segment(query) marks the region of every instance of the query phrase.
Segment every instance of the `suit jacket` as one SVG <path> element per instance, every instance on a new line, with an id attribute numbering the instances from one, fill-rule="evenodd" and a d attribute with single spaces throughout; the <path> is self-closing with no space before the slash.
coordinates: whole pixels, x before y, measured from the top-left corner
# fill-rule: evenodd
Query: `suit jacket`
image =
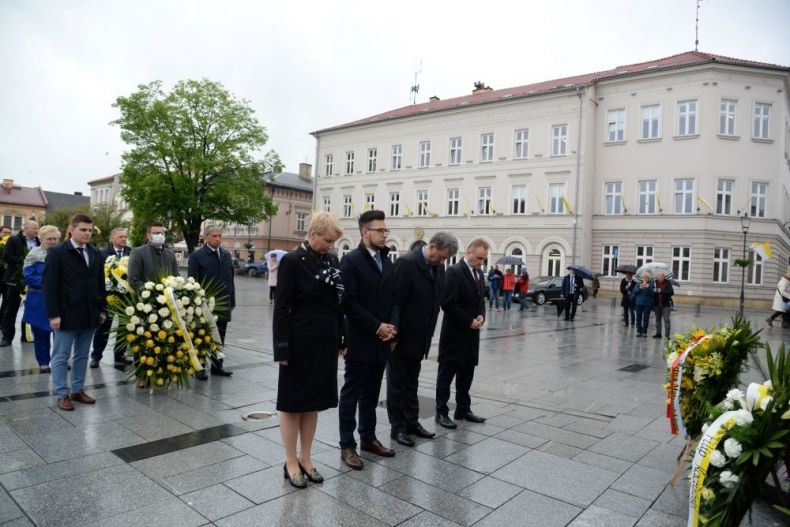
<path id="1" fill-rule="evenodd" d="M 103 260 L 98 250 L 90 245 L 85 246 L 91 265 L 86 265 L 84 258 L 76 249 L 69 240 L 48 251 L 43 273 L 42 290 L 48 319 L 61 317 L 61 330 L 68 331 L 94 328 L 100 325 L 99 315 L 106 312 L 106 294 L 103 267 Z"/>
<path id="2" fill-rule="evenodd" d="M 220 255 L 219 259 L 213 250 L 205 245 L 190 255 L 188 265 L 188 276 L 193 277 L 210 293 L 214 292 L 219 306 L 226 305 L 228 310 L 219 309 L 217 316 L 220 320 L 229 321 L 231 317 L 231 311 L 235 306 L 235 287 L 231 253 L 219 247 Z"/>
<path id="3" fill-rule="evenodd" d="M 375 335 L 382 323 L 389 323 L 392 315 L 394 286 L 394 266 L 387 256 L 389 248 L 379 250 L 382 262 L 381 272 L 365 245 L 361 245 L 344 256 L 340 264 L 344 286 L 343 306 L 345 315 L 346 343 L 348 347 L 345 359 L 367 363 L 385 362 L 390 352 L 390 342 L 383 342 Z"/>
<path id="4" fill-rule="evenodd" d="M 3 260 L 5 264 L 5 272 L 3 276 L 3 282 L 15 285 L 19 285 L 17 282 L 17 274 L 19 270 L 23 265 L 25 256 L 24 250 L 27 246 L 27 240 L 23 233 L 21 232 L 16 235 L 9 237 L 4 250 L 3 256 Z M 36 246 L 41 245 L 39 240 L 36 236 L 35 241 Z"/>
<path id="5" fill-rule="evenodd" d="M 109 245 L 110 246 L 104 248 L 100 250 L 100 253 L 102 258 L 102 262 L 105 262 L 108 257 L 113 256 L 117 256 L 117 255 L 113 246 Z M 122 248 L 122 256 L 130 256 L 131 252 L 131 248 L 127 246 Z"/>
<path id="6" fill-rule="evenodd" d="M 441 329 L 439 347 L 439 362 L 448 362 L 462 367 L 478 365 L 480 331 L 469 328 L 473 320 L 480 315 L 485 316 L 484 281 L 482 271 L 476 270 L 479 274 L 479 282 L 474 279 L 465 261 L 463 260 L 448 268 L 445 276 L 441 304 L 444 315 Z"/>
<path id="7" fill-rule="evenodd" d="M 135 290 L 139 291 L 147 281 L 158 282 L 163 276 L 179 276 L 179 271 L 174 252 L 164 246 L 159 250 L 151 244 L 146 244 L 131 251 L 128 267 L 129 282 Z"/>
<path id="8" fill-rule="evenodd" d="M 395 353 L 401 353 L 405 358 L 418 359 L 427 358 L 438 317 L 441 291 L 445 272 L 443 265 L 429 266 L 422 254 L 422 248 L 418 248 L 397 259 L 394 270 L 394 294 L 391 321 L 395 326 L 398 333 Z M 431 266 L 436 268 L 435 275 L 431 272 Z"/>
<path id="9" fill-rule="evenodd" d="M 565 299 L 571 295 L 576 296 L 580 294 L 583 287 L 584 287 L 583 280 L 581 277 L 577 276 L 574 277 L 574 286 L 573 291 L 571 291 L 570 282 L 570 275 L 566 275 L 563 279 L 562 286 L 562 295 Z"/>

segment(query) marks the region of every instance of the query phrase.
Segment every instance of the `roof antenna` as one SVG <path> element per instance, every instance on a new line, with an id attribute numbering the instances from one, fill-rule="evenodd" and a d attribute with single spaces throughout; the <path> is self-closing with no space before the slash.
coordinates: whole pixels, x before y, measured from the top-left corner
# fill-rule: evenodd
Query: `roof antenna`
<path id="1" fill-rule="evenodd" d="M 696 12 L 695 35 L 695 52 L 698 51 L 699 37 L 699 13 L 700 5 L 702 0 L 696 0 Z"/>
<path id="2" fill-rule="evenodd" d="M 419 92 L 418 75 L 422 70 L 422 62 L 421 59 L 419 65 L 415 72 L 414 77 L 414 83 L 410 89 L 411 94 L 410 97 L 412 101 L 412 105 L 416 104 L 416 100 L 418 92 Z"/>

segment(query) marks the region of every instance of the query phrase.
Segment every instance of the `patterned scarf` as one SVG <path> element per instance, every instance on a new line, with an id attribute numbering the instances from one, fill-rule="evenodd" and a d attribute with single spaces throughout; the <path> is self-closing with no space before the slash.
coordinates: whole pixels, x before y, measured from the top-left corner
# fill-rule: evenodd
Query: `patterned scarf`
<path id="1" fill-rule="evenodd" d="M 302 246 L 306 251 L 314 256 L 318 260 L 320 267 L 318 273 L 315 275 L 315 279 L 328 285 L 335 288 L 338 298 L 338 303 L 342 302 L 344 287 L 341 274 L 339 269 L 333 266 L 333 258 L 328 254 L 319 254 L 313 251 L 306 240 L 302 242 Z"/>

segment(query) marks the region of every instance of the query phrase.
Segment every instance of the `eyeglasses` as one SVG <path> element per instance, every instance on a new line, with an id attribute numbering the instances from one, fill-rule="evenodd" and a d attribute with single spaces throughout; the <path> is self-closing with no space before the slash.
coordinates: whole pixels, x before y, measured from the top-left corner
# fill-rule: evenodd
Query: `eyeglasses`
<path id="1" fill-rule="evenodd" d="M 380 234 L 387 234 L 391 231 L 389 229 L 385 228 L 375 228 L 377 229 L 366 228 L 366 230 L 376 232 Z"/>

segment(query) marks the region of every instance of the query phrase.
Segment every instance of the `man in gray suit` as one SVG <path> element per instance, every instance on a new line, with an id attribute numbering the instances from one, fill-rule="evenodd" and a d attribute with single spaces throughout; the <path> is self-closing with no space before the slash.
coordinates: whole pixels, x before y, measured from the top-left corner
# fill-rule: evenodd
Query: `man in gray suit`
<path id="1" fill-rule="evenodd" d="M 147 225 L 147 243 L 140 247 L 135 248 L 131 253 L 128 266 L 129 281 L 133 288 L 138 291 L 142 289 L 147 281 L 158 282 L 163 276 L 180 276 L 175 255 L 173 251 L 164 246 L 166 229 L 161 222 L 152 222 Z"/>

